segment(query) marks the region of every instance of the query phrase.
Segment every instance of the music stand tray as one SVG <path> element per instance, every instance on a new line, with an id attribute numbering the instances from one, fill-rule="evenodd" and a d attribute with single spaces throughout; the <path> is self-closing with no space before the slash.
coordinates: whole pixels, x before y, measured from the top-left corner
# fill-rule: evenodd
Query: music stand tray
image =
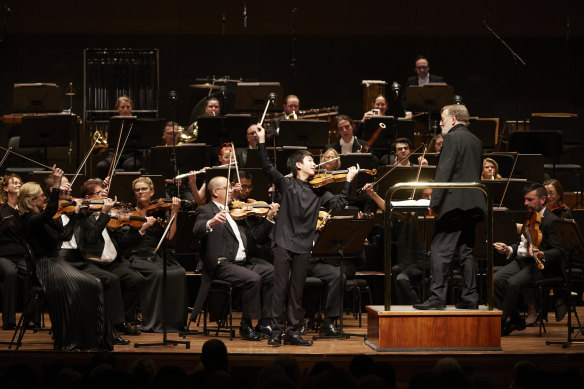
<path id="1" fill-rule="evenodd" d="M 384 199 L 387 191 L 395 184 L 403 182 L 416 182 L 416 176 L 419 168 L 415 166 L 409 167 L 398 167 L 382 181 L 378 185 L 377 193 Z M 436 166 L 422 166 L 419 178 L 419 182 L 429 182 L 434 180 L 436 171 Z M 398 200 L 407 199 L 413 190 L 409 189 L 407 190 L 400 190 L 395 192 L 393 199 Z M 382 176 L 387 171 L 394 166 L 380 166 L 378 169 L 378 176 Z"/>
<path id="2" fill-rule="evenodd" d="M 343 280 L 343 262 L 345 258 L 356 258 L 361 249 L 366 238 L 375 223 L 377 223 L 375 219 L 347 219 L 343 217 L 338 219 L 332 218 L 327 223 L 319 235 L 313 248 L 311 256 L 315 258 L 339 258 L 340 262 L 339 267 L 339 274 L 341 282 L 340 293 L 340 333 L 338 337 L 327 337 L 322 339 L 329 339 L 348 338 L 352 336 L 359 336 L 367 339 L 367 334 L 351 334 L 343 332 L 343 300 L 345 289 L 345 283 Z M 313 336 L 314 341 L 320 338 L 317 336 Z"/>
<path id="3" fill-rule="evenodd" d="M 237 84 L 235 99 L 235 109 L 238 111 L 261 111 L 263 110 L 268 99 L 268 95 L 271 93 L 276 93 L 276 100 L 274 104 L 270 104 L 270 109 L 275 110 L 282 106 L 282 87 L 279 82 L 241 82 Z"/>
<path id="4" fill-rule="evenodd" d="M 277 140 L 277 146 L 304 146 L 310 148 L 322 148 L 329 143 L 329 124 L 327 121 L 315 120 L 284 120 L 280 122 L 280 128 Z"/>

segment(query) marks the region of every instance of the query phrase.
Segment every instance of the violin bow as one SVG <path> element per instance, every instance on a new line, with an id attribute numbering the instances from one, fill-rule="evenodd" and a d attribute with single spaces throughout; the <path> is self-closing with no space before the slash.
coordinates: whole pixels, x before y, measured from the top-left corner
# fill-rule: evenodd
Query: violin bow
<path id="1" fill-rule="evenodd" d="M 389 170 L 385 173 L 378 179 L 372 183 L 370 185 L 375 186 L 398 167 L 400 166 L 402 162 L 408 159 L 409 159 L 410 155 L 415 153 L 422 147 L 426 145 L 424 144 L 419 145 L 414 151 L 407 156 L 400 160 Z"/>
<path id="2" fill-rule="evenodd" d="M 227 184 L 225 197 L 225 201 L 224 205 L 226 211 L 227 210 L 229 193 L 230 187 L 231 166 L 232 161 L 232 157 L 233 153 L 230 153 L 229 156 L 229 166 L 228 171 Z"/>
<path id="3" fill-rule="evenodd" d="M 10 153 L 12 149 L 12 147 L 9 147 L 5 154 L 0 162 L 0 168 L 3 165 Z"/>
<path id="4" fill-rule="evenodd" d="M 422 165 L 421 160 L 418 167 L 418 169 L 416 179 L 416 184 L 419 180 L 419 178 L 421 173 Z M 427 145 L 423 143 L 424 147 L 422 155 L 422 161 L 425 157 L 425 155 L 427 151 Z M 415 196 L 416 190 L 416 188 L 413 188 L 412 192 L 409 198 L 409 200 L 413 200 Z"/>
<path id="5" fill-rule="evenodd" d="M 517 152 L 513 152 L 515 155 L 514 163 L 513 164 L 512 169 L 507 180 L 506 186 L 505 186 L 504 190 L 499 206 L 499 208 L 501 208 L 507 191 L 510 181 L 515 169 L 518 158 L 518 154 Z"/>
<path id="6" fill-rule="evenodd" d="M 77 178 L 88 159 L 95 146 L 100 139 L 101 139 L 101 135 L 98 132 L 93 133 L 97 135 L 96 137 L 94 134 L 94 139 L 92 144 L 90 148 L 86 154 L 82 162 L 78 168 L 74 176 L 70 182 L 71 187 L 72 187 Z"/>
<path id="7" fill-rule="evenodd" d="M 53 170 L 53 168 L 49 166 L 43 164 L 39 162 L 27 157 L 12 150 L 12 147 L 8 148 L 8 149 L 1 146 L 0 145 L 0 149 L 2 149 L 6 151 L 7 152 L 4 157 L 3 159 L 3 163 L 6 158 L 7 158 L 7 154 L 10 153 L 25 159 L 38 165 L 48 169 L 51 170 Z"/>
<path id="8" fill-rule="evenodd" d="M 122 123 L 122 127 L 120 131 L 120 135 L 116 149 L 116 152 L 112 161 L 114 163 L 110 167 L 110 174 L 107 176 L 109 177 L 108 192 L 113 180 L 113 176 L 116 168 L 122 155 L 123 151 L 131 133 L 134 123 L 132 122 L 128 131 L 125 138 L 121 148 L 119 148 L 119 144 L 121 139 L 121 135 L 123 131 L 124 120 Z"/>
<path id="9" fill-rule="evenodd" d="M 232 151 L 229 155 L 233 154 L 233 158 L 235 165 L 238 182 L 239 183 L 241 183 L 240 178 L 240 174 L 239 172 L 237 158 L 235 154 L 235 147 L 233 142 L 231 142 L 231 145 Z"/>

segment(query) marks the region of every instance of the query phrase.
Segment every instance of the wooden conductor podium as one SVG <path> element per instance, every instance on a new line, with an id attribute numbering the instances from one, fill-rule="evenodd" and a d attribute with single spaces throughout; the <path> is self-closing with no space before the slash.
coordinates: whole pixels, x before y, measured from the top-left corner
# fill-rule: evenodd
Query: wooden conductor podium
<path id="1" fill-rule="evenodd" d="M 410 306 L 391 306 L 391 230 L 390 226 L 391 210 L 410 211 L 418 210 L 422 207 L 427 208 L 427 204 L 415 205 L 396 205 L 392 200 L 393 193 L 399 190 L 431 188 L 458 188 L 482 190 L 487 196 L 487 246 L 491 247 L 492 237 L 492 200 L 488 193 L 487 187 L 479 183 L 398 183 L 389 189 L 386 196 L 386 206 L 385 223 L 386 229 L 385 248 L 385 306 L 367 306 L 367 339 L 366 344 L 376 351 L 453 351 L 457 350 L 496 351 L 501 350 L 501 311 L 493 308 L 493 299 L 492 250 L 487 250 L 487 304 L 479 306 L 477 310 L 465 310 L 457 309 L 453 306 L 447 306 L 445 310 L 417 310 Z"/>

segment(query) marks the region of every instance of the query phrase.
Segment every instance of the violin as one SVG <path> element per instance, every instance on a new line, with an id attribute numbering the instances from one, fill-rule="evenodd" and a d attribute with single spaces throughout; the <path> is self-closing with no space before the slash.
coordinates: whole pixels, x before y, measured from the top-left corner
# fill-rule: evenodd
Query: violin
<path id="1" fill-rule="evenodd" d="M 530 216 L 525 223 L 523 227 L 523 232 L 526 237 L 529 244 L 533 249 L 537 249 L 541 243 L 542 239 L 542 233 L 540 228 L 542 217 L 539 212 L 532 212 Z M 535 255 L 534 256 L 536 265 L 540 270 L 544 270 L 544 264 L 542 260 Z"/>
<path id="2" fill-rule="evenodd" d="M 124 226 L 130 226 L 131 228 L 140 229 L 147 219 L 141 215 L 138 211 L 125 211 L 117 212 L 118 211 L 110 213 L 110 219 L 107 225 L 108 229 L 112 230 L 116 230 L 121 228 Z"/>
<path id="3" fill-rule="evenodd" d="M 548 204 L 547 206 L 550 211 L 554 211 L 556 210 L 564 207 L 563 201 L 561 200 L 560 200 L 554 204 Z"/>
<path id="4" fill-rule="evenodd" d="M 146 209 L 146 213 L 149 215 L 161 211 L 165 211 L 169 210 L 172 206 L 172 199 L 165 199 L 159 198 L 159 199 L 151 201 L 149 205 Z M 192 201 L 186 200 L 181 200 L 181 206 L 187 206 L 191 205 Z"/>
<path id="5" fill-rule="evenodd" d="M 317 174 L 311 179 L 307 182 L 314 188 L 318 188 L 334 182 L 342 182 L 347 180 L 348 170 L 339 170 L 337 171 L 330 171 Z M 378 173 L 376 169 L 368 170 L 370 169 L 359 169 L 358 172 L 361 173 L 365 173 L 374 176 Z"/>
<path id="6" fill-rule="evenodd" d="M 53 216 L 53 220 L 60 218 L 60 216 L 64 214 L 68 216 L 70 216 L 74 213 L 75 213 L 76 204 L 75 199 L 70 199 L 72 200 L 59 200 L 59 205 L 57 211 Z M 84 209 L 88 209 L 87 205 L 82 205 L 81 208 Z"/>
<path id="7" fill-rule="evenodd" d="M 235 220 L 240 220 L 244 219 L 249 216 L 265 217 L 268 213 L 270 209 L 270 205 L 263 201 L 256 201 L 252 199 L 248 199 L 247 202 L 233 201 L 230 205 L 230 213 L 231 217 Z"/>
<path id="8" fill-rule="evenodd" d="M 327 211 L 319 211 L 319 214 L 316 227 L 316 231 L 322 231 L 324 228 L 326 224 L 330 219 L 331 218 L 331 214 L 330 214 L 332 210 Z"/>

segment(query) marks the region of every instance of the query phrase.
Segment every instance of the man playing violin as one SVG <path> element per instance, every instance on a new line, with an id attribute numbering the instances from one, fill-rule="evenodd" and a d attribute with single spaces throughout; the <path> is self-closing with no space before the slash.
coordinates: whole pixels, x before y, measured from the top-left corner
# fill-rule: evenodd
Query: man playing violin
<path id="1" fill-rule="evenodd" d="M 336 196 L 322 188 L 312 188 L 307 181 L 315 172 L 316 165 L 311 154 L 305 150 L 299 150 L 290 155 L 286 163 L 293 177 L 284 177 L 270 162 L 265 144 L 266 138 L 265 130 L 258 125 L 260 163 L 264 171 L 281 193 L 281 202 L 279 214 L 272 232 L 272 237 L 274 244 L 274 287 L 272 305 L 272 318 L 273 332 L 268 342 L 269 346 L 280 346 L 282 334 L 287 321 L 285 344 L 308 346 L 312 345 L 311 341 L 302 339 L 299 333 L 299 327 L 302 298 L 308 263 L 314 240 L 318 214 L 322 206 L 328 209 L 341 209 L 346 206 L 351 182 L 358 173 L 358 166 L 349 168 L 345 185 L 340 195 Z"/>
<path id="2" fill-rule="evenodd" d="M 68 180 L 64 175 L 61 180 L 60 193 L 60 200 L 75 203 L 74 212 L 70 214 L 61 213 L 59 217 L 52 222 L 48 227 L 57 231 L 64 238 L 57 255 L 73 267 L 83 272 L 91 275 L 99 279 L 103 288 L 104 300 L 107 314 L 109 318 L 109 322 L 113 324 L 120 324 L 125 322 L 123 307 L 121 303 L 122 299 L 120 280 L 115 274 L 100 268 L 88 260 L 84 250 L 86 247 L 81 242 L 87 237 L 83 228 L 87 215 L 81 212 L 82 199 L 71 198 L 71 188 Z M 129 344 L 129 341 L 120 337 L 118 333 L 114 329 L 113 338 L 114 344 L 124 345 Z M 104 209 L 109 212 L 113 203 L 112 199 L 104 203 Z M 54 177 L 50 176 L 45 182 L 52 190 Z"/>
<path id="3" fill-rule="evenodd" d="M 251 261 L 250 246 L 268 235 L 272 228 L 274 215 L 278 207 L 271 207 L 265 219 L 252 228 L 242 221 L 235 221 L 231 216 L 225 205 L 230 203 L 233 195 L 233 189 L 228 186 L 227 178 L 218 176 L 210 180 L 208 184 L 208 196 L 211 200 L 208 204 L 198 207 L 195 213 L 196 219 L 193 231 L 196 239 L 201 239 L 204 244 L 203 261 L 203 277 L 201 287 L 197 296 L 191 319 L 195 320 L 206 299 L 213 279 L 218 279 L 231 282 L 234 287 L 243 289 L 242 304 L 242 317 L 239 333 L 245 339 L 251 341 L 260 341 L 265 336 L 270 336 L 272 332 L 270 322 L 273 279 L 273 266 Z M 251 319 L 259 319 L 257 326 L 253 328 Z"/>
<path id="4" fill-rule="evenodd" d="M 541 220 L 539 224 L 533 225 L 527 233 L 541 231 L 541 243 L 534 241 L 532 246 L 524 232 L 521 236 L 521 242 L 510 245 L 497 241 L 494 245 L 498 252 L 506 255 L 511 261 L 505 266 L 496 272 L 494 276 L 494 291 L 496 307 L 502 310 L 502 335 L 509 335 L 512 331 L 525 329 L 525 321 L 519 314 L 517 310 L 517 302 L 520 291 L 545 275 L 562 275 L 566 265 L 563 259 L 561 242 L 555 230 L 554 221 L 559 220 L 546 206 L 547 198 L 546 188 L 538 183 L 527 184 L 523 190 L 524 198 L 524 204 L 530 213 L 530 218 Z M 535 260 L 536 256 L 544 265 L 544 270 L 539 269 Z"/>
<path id="5" fill-rule="evenodd" d="M 118 317 L 113 327 L 121 334 L 132 335 L 139 335 L 137 331 L 131 328 L 127 323 L 134 320 L 139 298 L 145 279 L 139 274 L 130 268 L 128 262 L 122 260 L 122 248 L 132 246 L 138 241 L 140 236 L 137 230 L 122 231 L 121 229 L 113 230 L 106 228 L 111 218 L 109 213 L 114 206 L 115 200 L 109 199 L 100 179 L 90 179 L 85 181 L 81 189 L 81 194 L 85 199 L 103 201 L 101 208 L 83 218 L 80 224 L 81 231 L 79 244 L 81 251 L 90 262 L 101 269 L 118 276 L 122 292 L 115 304 L 123 303 L 124 320 Z"/>

